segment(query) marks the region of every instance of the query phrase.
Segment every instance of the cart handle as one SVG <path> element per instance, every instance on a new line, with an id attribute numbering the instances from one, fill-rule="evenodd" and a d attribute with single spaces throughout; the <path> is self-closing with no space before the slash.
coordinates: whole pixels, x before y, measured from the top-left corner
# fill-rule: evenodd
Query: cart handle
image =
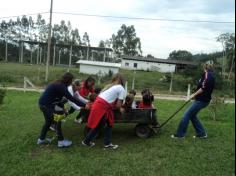
<path id="1" fill-rule="evenodd" d="M 188 100 L 178 109 L 165 121 L 159 126 L 157 127 L 160 128 L 161 128 L 171 120 L 174 116 L 188 104 L 191 100 L 190 98 L 189 100 Z"/>

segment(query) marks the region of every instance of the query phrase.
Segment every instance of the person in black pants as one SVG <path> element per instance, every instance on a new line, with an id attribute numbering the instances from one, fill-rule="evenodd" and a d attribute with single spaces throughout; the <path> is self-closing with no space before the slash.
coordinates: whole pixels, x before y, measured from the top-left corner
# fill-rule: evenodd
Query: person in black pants
<path id="1" fill-rule="evenodd" d="M 39 107 L 41 111 L 42 111 L 44 116 L 45 122 L 43 126 L 39 137 L 37 143 L 39 145 L 49 142 L 51 141 L 46 138 L 47 131 L 49 130 L 50 126 L 53 121 L 53 114 L 55 109 L 55 105 L 63 99 L 63 97 L 64 97 L 81 107 L 85 107 L 84 103 L 74 98 L 68 91 L 67 87 L 71 84 L 73 79 L 73 75 L 71 73 L 67 72 L 61 78 L 61 79 L 49 84 L 39 99 Z M 71 141 L 65 140 L 64 139 L 62 132 L 61 126 L 61 122 L 59 122 L 56 127 L 57 134 L 58 138 L 58 147 L 67 147 L 71 145 L 72 143 Z"/>

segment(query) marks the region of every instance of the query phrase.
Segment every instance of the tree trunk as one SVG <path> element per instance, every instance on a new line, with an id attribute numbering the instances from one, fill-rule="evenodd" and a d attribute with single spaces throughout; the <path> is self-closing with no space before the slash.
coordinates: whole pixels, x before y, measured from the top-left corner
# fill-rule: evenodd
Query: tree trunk
<path id="1" fill-rule="evenodd" d="M 30 60 L 30 64 L 32 64 L 32 60 L 33 54 L 32 47 L 31 49 L 31 55 Z"/>
<path id="2" fill-rule="evenodd" d="M 70 50 L 69 63 L 69 69 L 71 66 L 72 54 L 72 46 L 71 44 Z"/>
<path id="3" fill-rule="evenodd" d="M 54 45 L 53 60 L 53 68 L 55 66 L 55 62 L 56 52 L 56 45 Z"/>
<path id="4" fill-rule="evenodd" d="M 234 55 L 231 63 L 231 67 L 228 75 L 228 80 L 229 82 L 230 78 L 233 68 L 235 64 L 235 55 Z"/>
<path id="5" fill-rule="evenodd" d="M 5 60 L 7 63 L 8 59 L 8 44 L 6 40 L 5 49 Z"/>
<path id="6" fill-rule="evenodd" d="M 40 50 L 40 46 L 38 44 L 37 53 L 37 59 L 36 64 L 39 64 L 39 58 Z"/>
<path id="7" fill-rule="evenodd" d="M 21 63 L 23 63 L 23 56 L 24 52 L 23 54 L 24 50 L 23 52 L 24 48 L 24 43 L 22 41 L 21 50 Z"/>

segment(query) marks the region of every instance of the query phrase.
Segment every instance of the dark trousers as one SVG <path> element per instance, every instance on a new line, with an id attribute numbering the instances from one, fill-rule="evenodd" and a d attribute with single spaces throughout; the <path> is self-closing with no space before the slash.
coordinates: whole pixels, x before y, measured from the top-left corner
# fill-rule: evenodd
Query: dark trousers
<path id="1" fill-rule="evenodd" d="M 98 133 L 102 126 L 103 127 L 105 124 L 106 126 L 104 130 L 104 145 L 109 145 L 111 143 L 112 127 L 113 126 L 110 126 L 108 122 L 106 117 L 103 117 L 99 123 L 99 124 L 96 128 L 92 129 L 90 129 L 90 130 L 86 136 L 84 142 L 88 144 L 93 140 Z"/>
<path id="2" fill-rule="evenodd" d="M 46 138 L 46 135 L 50 127 L 53 122 L 53 116 L 54 110 L 55 109 L 44 106 L 40 106 L 40 110 L 42 111 L 44 116 L 45 122 L 42 128 L 40 136 L 40 139 L 43 140 Z M 58 138 L 59 141 L 64 139 L 62 132 L 61 126 L 61 122 L 59 121 L 60 122 L 56 122 L 56 130 Z"/>
<path id="3" fill-rule="evenodd" d="M 86 122 L 89 115 L 90 111 L 86 109 L 80 109 L 80 111 L 78 115 L 76 117 L 77 121 L 79 118 L 82 118 L 84 123 L 85 122 Z M 68 113 L 71 114 L 76 110 L 72 107 L 71 107 Z"/>

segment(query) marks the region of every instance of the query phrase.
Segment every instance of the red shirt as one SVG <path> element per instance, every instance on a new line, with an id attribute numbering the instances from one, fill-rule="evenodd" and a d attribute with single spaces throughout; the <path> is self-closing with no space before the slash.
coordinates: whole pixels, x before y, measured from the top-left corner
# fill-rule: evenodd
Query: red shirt
<path id="1" fill-rule="evenodd" d="M 139 103 L 138 108 L 145 109 L 153 109 L 154 108 L 152 104 L 148 105 L 143 103 L 144 102 L 140 102 L 140 105 Z"/>
<path id="2" fill-rule="evenodd" d="M 94 88 L 89 89 L 85 87 L 85 82 L 82 82 L 82 86 L 79 92 L 80 95 L 85 98 L 91 93 L 94 93 Z"/>

